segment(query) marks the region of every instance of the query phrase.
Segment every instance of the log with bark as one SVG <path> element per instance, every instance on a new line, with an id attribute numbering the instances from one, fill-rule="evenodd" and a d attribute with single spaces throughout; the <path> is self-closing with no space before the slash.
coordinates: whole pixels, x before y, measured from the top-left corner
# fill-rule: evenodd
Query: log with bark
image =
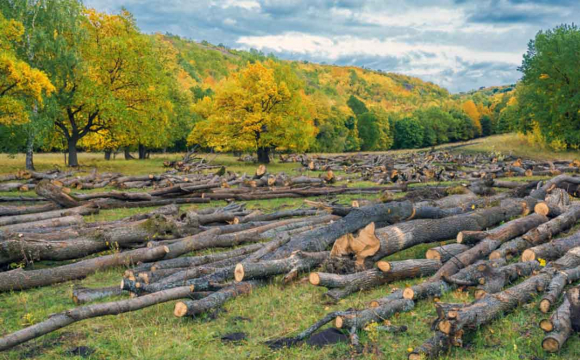
<path id="1" fill-rule="evenodd" d="M 559 238 L 543 244 L 528 249 L 523 252 L 521 257 L 522 261 L 532 261 L 540 259 L 549 260 L 557 259 L 562 256 L 571 249 L 580 246 L 580 232 L 577 232 L 572 235 L 563 238 Z"/>
<path id="2" fill-rule="evenodd" d="M 115 315 L 138 310 L 151 306 L 169 301 L 188 297 L 195 289 L 190 286 L 183 286 L 147 295 L 130 299 L 84 306 L 79 307 L 53 315 L 46 320 L 10 334 L 3 336 L 0 340 L 0 351 L 4 351 L 26 342 L 80 321 L 92 318 L 110 315 Z"/>
<path id="3" fill-rule="evenodd" d="M 310 253 L 298 251 L 294 253 L 286 259 L 271 260 L 256 262 L 243 262 L 236 265 L 234 278 L 238 282 L 253 279 L 265 278 L 280 274 L 296 273 L 310 270 L 318 266 L 329 257 L 329 252 L 322 252 Z"/>
<path id="4" fill-rule="evenodd" d="M 75 286 L 72 291 L 72 299 L 76 305 L 78 305 L 97 300 L 107 297 L 123 295 L 123 291 L 117 286 L 98 288 L 88 288 L 79 286 Z"/>
<path id="5" fill-rule="evenodd" d="M 532 214 L 527 216 L 510 221 L 492 230 L 488 231 L 489 236 L 468 250 L 458 255 L 443 265 L 433 277 L 434 280 L 439 280 L 446 276 L 451 276 L 464 267 L 475 262 L 483 257 L 487 257 L 491 252 L 497 248 L 504 242 L 522 234 L 539 225 L 548 221 L 548 218 L 543 215 L 536 214 Z"/>
<path id="6" fill-rule="evenodd" d="M 572 333 L 571 314 L 571 305 L 569 297 L 565 296 L 562 303 L 553 313 L 550 318 L 541 320 L 539 325 L 541 329 L 547 332 L 542 341 L 542 348 L 548 352 L 559 352 L 571 334 Z"/>
<path id="7" fill-rule="evenodd" d="M 542 313 L 548 313 L 550 309 L 557 301 L 560 295 L 563 291 L 565 286 L 570 283 L 574 282 L 580 279 L 580 267 L 574 267 L 576 268 L 566 269 L 559 272 L 554 276 L 549 285 L 539 304 L 539 308 Z"/>
<path id="8" fill-rule="evenodd" d="M 67 208 L 71 208 L 80 206 L 82 204 L 80 202 L 64 191 L 62 187 L 52 184 L 49 180 L 43 180 L 38 183 L 35 189 L 38 196 L 48 199 L 61 206 Z"/>
<path id="9" fill-rule="evenodd" d="M 246 281 L 242 282 L 239 282 L 223 288 L 200 300 L 193 300 L 181 301 L 175 304 L 174 311 L 174 315 L 177 317 L 192 316 L 196 316 L 205 312 L 218 309 L 227 301 L 238 296 L 248 294 L 257 287 L 263 284 L 258 281 Z"/>
<path id="10" fill-rule="evenodd" d="M 571 205 L 564 213 L 537 227 L 529 231 L 521 237 L 515 239 L 504 243 L 490 254 L 490 259 L 493 259 L 501 257 L 506 257 L 510 258 L 519 254 L 528 248 L 542 244 L 548 241 L 555 236 L 573 226 L 580 218 L 580 205 Z"/>
<path id="11" fill-rule="evenodd" d="M 0 217 L 0 227 L 17 224 L 33 222 L 43 220 L 58 218 L 65 216 L 78 215 L 82 215 L 82 216 L 94 214 L 98 212 L 98 208 L 96 206 L 89 204 L 90 205 L 81 206 L 74 208 L 65 209 L 59 210 L 48 211 L 40 213 Z"/>

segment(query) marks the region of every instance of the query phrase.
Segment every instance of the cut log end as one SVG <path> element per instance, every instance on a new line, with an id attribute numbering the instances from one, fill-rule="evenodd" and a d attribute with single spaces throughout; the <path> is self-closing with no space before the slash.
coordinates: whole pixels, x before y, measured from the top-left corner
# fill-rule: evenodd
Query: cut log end
<path id="1" fill-rule="evenodd" d="M 528 249 L 524 251 L 522 255 L 522 261 L 524 262 L 528 261 L 532 261 L 536 260 L 536 257 L 535 252 L 530 249 Z"/>
<path id="2" fill-rule="evenodd" d="M 545 319 L 541 320 L 539 325 L 542 330 L 546 332 L 550 332 L 552 331 L 554 327 L 552 323 L 549 319 Z"/>
<path id="3" fill-rule="evenodd" d="M 410 287 L 408 287 L 403 290 L 403 298 L 406 299 L 410 299 L 410 300 L 414 299 L 414 290 Z"/>
<path id="4" fill-rule="evenodd" d="M 426 259 L 441 260 L 441 254 L 437 251 L 432 249 L 428 249 L 430 250 L 427 250 L 426 255 L 425 254 Z"/>
<path id="5" fill-rule="evenodd" d="M 451 327 L 452 329 L 451 322 L 447 320 L 443 320 L 439 322 L 438 327 L 440 331 L 447 335 L 451 333 Z"/>
<path id="6" fill-rule="evenodd" d="M 539 308 L 542 313 L 548 313 L 552 304 L 551 305 L 551 301 L 547 299 L 543 299 L 540 303 Z"/>
<path id="7" fill-rule="evenodd" d="M 474 293 L 474 298 L 478 300 L 482 298 L 487 294 L 485 290 L 479 289 L 477 289 Z"/>
<path id="8" fill-rule="evenodd" d="M 317 272 L 316 274 L 314 271 L 314 273 L 310 273 L 309 278 L 309 282 L 313 285 L 318 286 L 320 283 L 320 277 Z"/>
<path id="9" fill-rule="evenodd" d="M 503 256 L 501 256 L 501 252 L 500 252 L 496 250 L 494 251 L 489 255 L 489 259 L 492 260 L 499 259 Z"/>
<path id="10" fill-rule="evenodd" d="M 546 337 L 548 338 L 543 339 L 542 344 L 543 349 L 548 352 L 558 352 L 560 349 L 560 343 L 555 339 L 551 337 Z"/>
<path id="11" fill-rule="evenodd" d="M 420 353 L 410 353 L 408 357 L 409 360 L 426 360 L 427 358 L 428 357 L 424 354 Z"/>
<path id="12" fill-rule="evenodd" d="M 335 320 L 335 324 L 336 328 L 340 329 L 341 328 L 342 328 L 344 322 L 341 316 L 337 316 Z"/>
<path id="13" fill-rule="evenodd" d="M 374 300 L 375 301 L 371 301 L 369 305 L 371 309 L 372 308 L 376 308 L 380 306 L 380 303 L 378 301 Z"/>
<path id="14" fill-rule="evenodd" d="M 178 317 L 182 317 L 186 315 L 188 310 L 187 305 L 183 302 L 180 301 L 175 304 L 174 311 L 174 316 Z"/>
<path id="15" fill-rule="evenodd" d="M 537 203 L 534 208 L 534 212 L 542 215 L 547 216 L 549 213 L 549 208 L 547 204 L 542 202 L 541 203 Z"/>
<path id="16" fill-rule="evenodd" d="M 377 263 L 377 267 L 383 272 L 388 272 L 391 270 L 391 266 L 389 262 L 385 261 L 380 261 L 378 262 Z"/>
<path id="17" fill-rule="evenodd" d="M 234 277 L 237 282 L 241 282 L 244 278 L 245 273 L 244 272 L 243 264 L 240 263 L 236 265 L 234 272 Z"/>

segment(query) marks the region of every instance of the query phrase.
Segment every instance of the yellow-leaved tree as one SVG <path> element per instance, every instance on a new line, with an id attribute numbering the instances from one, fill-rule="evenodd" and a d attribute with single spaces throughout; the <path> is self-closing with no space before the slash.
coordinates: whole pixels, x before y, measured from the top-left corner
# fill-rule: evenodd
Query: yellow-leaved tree
<path id="1" fill-rule="evenodd" d="M 476 132 L 477 132 L 476 136 L 481 136 L 482 132 L 482 128 L 480 120 L 481 119 L 481 115 L 476 105 L 473 100 L 468 100 L 462 104 L 462 108 L 465 113 L 471 118 L 476 128 Z"/>
<path id="2" fill-rule="evenodd" d="M 276 149 L 297 152 L 307 150 L 314 141 L 316 130 L 311 115 L 308 97 L 302 91 L 302 85 L 288 65 L 269 60 L 263 63 L 259 62 L 251 64 L 219 84 L 213 98 L 206 97 L 196 104 L 196 111 L 203 120 L 196 125 L 188 138 L 188 144 L 198 144 L 220 151 L 256 151 L 259 162 L 268 164 L 271 150 Z"/>
<path id="3" fill-rule="evenodd" d="M 43 94 L 49 94 L 55 90 L 45 73 L 30 66 L 24 61 L 19 59 L 14 48 L 13 44 L 22 40 L 22 35 L 24 31 L 22 24 L 14 20 L 7 20 L 0 12 L 0 124 L 15 125 L 26 123 L 29 118 L 29 114 L 35 102 L 39 105 L 42 104 Z"/>

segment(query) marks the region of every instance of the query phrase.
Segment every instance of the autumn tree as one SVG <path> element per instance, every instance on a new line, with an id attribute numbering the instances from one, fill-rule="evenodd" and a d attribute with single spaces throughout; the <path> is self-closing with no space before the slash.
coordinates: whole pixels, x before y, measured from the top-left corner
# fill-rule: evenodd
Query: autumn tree
<path id="1" fill-rule="evenodd" d="M 482 133 L 482 129 L 480 121 L 481 115 L 476 105 L 473 100 L 468 100 L 462 104 L 462 108 L 465 113 L 469 116 L 475 125 L 476 131 L 476 136 L 480 136 Z"/>
<path id="2" fill-rule="evenodd" d="M 521 85 L 517 87 L 520 123 L 519 130 L 528 131 L 533 128 L 533 123 L 537 123 L 542 134 L 548 142 L 557 141 L 562 141 L 569 147 L 577 148 L 580 144 L 580 70 L 580 58 L 579 54 L 580 44 L 580 29 L 575 25 L 561 25 L 551 30 L 541 31 L 530 42 L 521 67 L 519 69 L 523 74 Z"/>
<path id="3" fill-rule="evenodd" d="M 308 113 L 306 104 L 308 100 L 301 90 L 301 84 L 287 65 L 270 61 L 253 63 L 231 76 L 218 87 L 213 98 L 206 97 L 196 106 L 196 110 L 204 120 L 195 126 L 189 137 L 189 143 L 195 143 L 221 151 L 257 151 L 259 162 L 268 163 L 271 150 L 276 148 L 294 151 L 305 151 L 314 140 L 316 130 Z"/>
<path id="4" fill-rule="evenodd" d="M 10 127 L 27 125 L 34 119 L 35 113 L 43 104 L 43 96 L 51 94 L 55 89 L 45 73 L 32 67 L 19 56 L 17 49 L 25 43 L 26 39 L 24 39 L 25 29 L 22 23 L 14 19 L 7 20 L 0 11 L 0 124 Z M 27 169 L 34 169 L 30 149 L 30 157 L 27 156 Z"/>

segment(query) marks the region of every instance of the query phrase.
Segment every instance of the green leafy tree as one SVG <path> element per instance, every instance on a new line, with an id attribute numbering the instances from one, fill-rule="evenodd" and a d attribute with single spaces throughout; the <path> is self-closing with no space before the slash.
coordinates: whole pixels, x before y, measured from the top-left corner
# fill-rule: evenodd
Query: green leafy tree
<path id="1" fill-rule="evenodd" d="M 409 117 L 395 122 L 395 147 L 399 149 L 417 148 L 421 147 L 423 143 L 424 129 L 419 120 L 413 117 Z"/>
<path id="2" fill-rule="evenodd" d="M 580 70 L 580 31 L 576 25 L 561 25 L 551 30 L 541 31 L 530 42 L 521 67 L 518 69 L 524 74 L 521 82 L 526 91 L 518 91 L 518 102 L 520 106 L 520 116 L 526 120 L 520 123 L 519 129 L 525 132 L 530 130 L 531 126 L 530 122 L 537 123 L 542 134 L 548 142 L 557 141 L 563 141 L 568 147 L 577 148 L 580 144 Z"/>

